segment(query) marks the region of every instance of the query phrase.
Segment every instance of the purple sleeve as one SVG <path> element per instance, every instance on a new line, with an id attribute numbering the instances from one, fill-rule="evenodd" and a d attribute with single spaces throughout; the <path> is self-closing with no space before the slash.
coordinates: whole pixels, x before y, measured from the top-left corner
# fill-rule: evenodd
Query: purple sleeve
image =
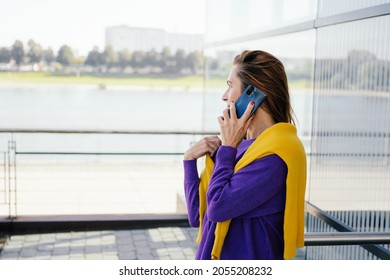
<path id="1" fill-rule="evenodd" d="M 285 182 L 287 174 L 287 167 L 282 159 L 275 155 L 268 156 L 257 160 L 235 173 L 234 169 L 236 158 L 237 149 L 229 146 L 221 146 L 216 156 L 216 160 L 213 174 L 210 180 L 209 188 L 207 194 L 207 202 L 208 204 L 207 211 L 209 219 L 214 222 L 222 222 L 242 215 L 256 208 L 269 201 L 285 187 Z"/>
<path id="2" fill-rule="evenodd" d="M 189 223 L 192 227 L 199 227 L 199 184 L 200 180 L 198 175 L 197 166 L 197 160 L 183 160 L 184 168 L 184 190 L 186 201 L 188 213 L 188 217 Z"/>

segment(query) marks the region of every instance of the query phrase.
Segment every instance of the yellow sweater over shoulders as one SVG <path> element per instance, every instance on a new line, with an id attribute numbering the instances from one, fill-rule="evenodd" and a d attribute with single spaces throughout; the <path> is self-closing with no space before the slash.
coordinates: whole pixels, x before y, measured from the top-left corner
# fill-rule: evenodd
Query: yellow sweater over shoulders
<path id="1" fill-rule="evenodd" d="M 286 200 L 284 216 L 284 258 L 289 259 L 295 257 L 296 253 L 296 248 L 304 247 L 304 206 L 306 182 L 306 157 L 303 145 L 297 135 L 296 127 L 291 124 L 285 123 L 277 123 L 264 131 L 250 146 L 235 166 L 234 172 L 236 172 L 253 162 L 253 161 L 272 154 L 276 154 L 286 163 L 288 170 L 286 181 Z M 208 154 L 206 156 L 205 167 L 200 176 L 199 195 L 199 207 L 200 221 L 198 237 L 197 241 L 200 242 L 202 234 L 202 225 L 204 214 L 207 210 L 206 195 L 209 183 L 214 167 L 214 163 Z M 220 256 L 225 238 L 227 234 L 231 220 L 222 222 L 218 222 L 215 231 L 215 238 L 214 245 L 212 250 L 211 259 L 220 259 Z"/>

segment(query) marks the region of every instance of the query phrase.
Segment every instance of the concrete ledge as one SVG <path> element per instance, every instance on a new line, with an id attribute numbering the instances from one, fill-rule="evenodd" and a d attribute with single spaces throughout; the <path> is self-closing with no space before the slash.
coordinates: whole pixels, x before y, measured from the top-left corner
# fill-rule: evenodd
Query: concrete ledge
<path id="1" fill-rule="evenodd" d="M 65 215 L 31 216 L 18 216 L 17 218 L 11 219 L 4 217 L 0 217 L 0 232 L 17 233 L 45 232 L 74 231 L 107 230 L 136 229 L 177 226 L 178 227 L 189 227 L 187 214 L 163 214 L 159 215 L 145 214 L 121 215 L 117 215 Z"/>

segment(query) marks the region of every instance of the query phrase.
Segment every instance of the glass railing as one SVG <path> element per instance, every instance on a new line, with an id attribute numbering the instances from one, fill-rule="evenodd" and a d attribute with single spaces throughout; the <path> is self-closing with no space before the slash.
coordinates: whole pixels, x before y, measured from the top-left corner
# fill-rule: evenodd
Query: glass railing
<path id="1" fill-rule="evenodd" d="M 136 131 L 14 130 L 16 131 L 0 131 L 3 143 L 7 143 L 6 148 L 1 154 L 0 206 L 2 219 L 1 226 L 3 232 L 41 230 L 52 231 L 76 229 L 81 230 L 95 230 L 133 228 L 152 228 L 162 226 L 188 226 L 183 188 L 182 151 L 205 135 L 216 135 L 214 131 L 203 132 L 195 131 L 174 132 Z M 355 228 L 347 224 L 350 219 L 344 222 L 336 217 L 355 215 L 361 219 L 377 219 L 390 213 L 353 213 L 341 210 L 342 214 L 329 213 L 308 202 L 306 202 L 306 224 L 305 247 L 300 249 L 296 259 L 390 259 L 390 232 L 374 229 Z"/>
<path id="2" fill-rule="evenodd" d="M 14 130 L 13 132 L 1 131 L 3 143 L 7 143 L 7 150 L 3 152 L 4 158 L 0 172 L 4 174 L 2 182 L 0 212 L 2 216 L 12 217 L 37 215 L 41 216 L 54 215 L 102 215 L 113 214 L 117 215 L 142 214 L 182 214 L 187 212 L 184 202 L 182 157 L 185 150 L 203 135 L 216 134 L 212 132 L 184 131 L 107 131 L 85 130 L 81 131 L 69 130 Z"/>

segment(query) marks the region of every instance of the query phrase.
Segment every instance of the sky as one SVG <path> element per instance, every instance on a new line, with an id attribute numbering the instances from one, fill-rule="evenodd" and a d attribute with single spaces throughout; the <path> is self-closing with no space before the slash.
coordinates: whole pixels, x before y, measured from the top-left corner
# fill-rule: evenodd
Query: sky
<path id="1" fill-rule="evenodd" d="M 205 26 L 205 0 L 1 0 L 0 29 L 0 47 L 9 47 L 19 38 L 26 46 L 29 39 L 33 39 L 45 48 L 52 47 L 55 52 L 64 44 L 68 44 L 80 55 L 86 55 L 95 45 L 102 51 L 105 40 L 105 28 L 109 26 L 126 25 L 134 27 L 146 27 L 163 29 L 168 32 L 204 34 Z"/>

